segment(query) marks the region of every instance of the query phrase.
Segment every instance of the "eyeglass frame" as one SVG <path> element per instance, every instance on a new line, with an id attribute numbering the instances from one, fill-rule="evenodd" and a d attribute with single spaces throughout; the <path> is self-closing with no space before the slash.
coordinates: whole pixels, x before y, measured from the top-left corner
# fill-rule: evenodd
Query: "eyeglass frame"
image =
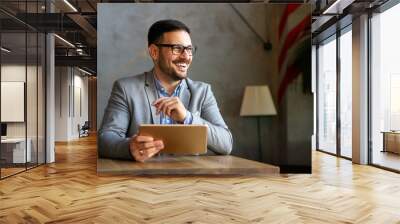
<path id="1" fill-rule="evenodd" d="M 186 46 L 179 44 L 154 44 L 158 47 L 169 47 L 171 50 L 172 54 L 177 55 L 181 55 L 184 51 L 190 49 L 188 48 L 192 48 L 192 52 L 190 55 L 189 52 L 190 51 L 186 51 L 189 56 L 193 56 L 197 50 L 197 46 L 193 46 L 193 45 Z M 182 47 L 182 49 L 179 54 L 174 53 L 174 49 L 173 48 L 176 47 Z"/>

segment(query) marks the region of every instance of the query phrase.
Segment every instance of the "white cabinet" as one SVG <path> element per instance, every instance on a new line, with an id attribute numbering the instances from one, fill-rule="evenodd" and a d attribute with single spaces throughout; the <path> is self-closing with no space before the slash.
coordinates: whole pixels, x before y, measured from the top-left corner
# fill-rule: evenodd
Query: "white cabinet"
<path id="1" fill-rule="evenodd" d="M 25 138 L 8 138 L 6 139 L 2 139 L 1 142 L 2 148 L 2 152 L 10 152 L 6 154 L 8 155 L 6 156 L 10 158 L 5 158 L 7 162 L 12 163 L 20 163 L 31 162 L 32 160 L 32 155 L 31 150 L 32 142 L 30 138 L 28 138 L 25 143 Z M 26 152 L 25 149 L 25 144 L 27 143 Z M 12 161 L 11 159 L 12 156 Z"/>

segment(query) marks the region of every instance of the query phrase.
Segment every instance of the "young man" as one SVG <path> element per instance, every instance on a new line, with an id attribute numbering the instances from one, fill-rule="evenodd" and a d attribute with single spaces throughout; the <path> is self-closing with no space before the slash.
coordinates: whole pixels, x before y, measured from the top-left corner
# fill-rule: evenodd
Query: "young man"
<path id="1" fill-rule="evenodd" d="M 139 124 L 202 124 L 208 126 L 208 141 L 207 148 L 217 154 L 230 154 L 232 147 L 232 136 L 220 113 L 210 85 L 202 82 L 193 81 L 187 78 L 187 73 L 193 58 L 196 48 L 192 45 L 189 28 L 180 21 L 172 20 L 161 20 L 151 26 L 148 33 L 148 52 L 154 63 L 153 69 L 149 72 L 117 80 L 114 84 L 98 135 L 98 148 L 100 157 L 120 159 L 130 159 L 142 162 L 152 157 L 163 149 L 163 141 L 155 141 L 150 137 L 137 135 Z"/>

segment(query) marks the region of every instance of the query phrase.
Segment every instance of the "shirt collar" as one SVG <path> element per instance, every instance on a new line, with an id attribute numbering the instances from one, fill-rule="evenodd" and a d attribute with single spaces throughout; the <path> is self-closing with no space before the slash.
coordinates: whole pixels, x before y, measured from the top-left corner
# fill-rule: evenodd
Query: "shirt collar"
<path id="1" fill-rule="evenodd" d="M 165 88 L 162 85 L 160 81 L 159 81 L 153 71 L 154 80 L 155 80 L 156 89 L 166 95 L 169 95 Z M 172 94 L 172 96 L 178 96 L 180 92 L 180 90 L 182 86 L 182 80 L 181 80 L 175 89 Z"/>

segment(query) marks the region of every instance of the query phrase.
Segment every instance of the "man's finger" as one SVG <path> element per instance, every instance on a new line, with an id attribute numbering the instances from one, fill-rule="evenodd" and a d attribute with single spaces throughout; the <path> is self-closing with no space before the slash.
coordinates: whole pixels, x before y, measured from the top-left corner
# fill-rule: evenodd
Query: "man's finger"
<path id="1" fill-rule="evenodd" d="M 150 158 L 154 156 L 156 154 L 162 150 L 162 148 L 155 147 L 153 148 L 149 149 L 151 150 L 147 150 L 148 154 L 147 154 L 149 157 Z"/>
<path id="2" fill-rule="evenodd" d="M 157 112 L 159 113 L 161 111 L 165 112 L 163 110 L 163 109 L 168 102 L 174 101 L 174 100 L 173 98 L 169 98 L 169 99 L 164 100 L 157 105 L 156 106 Z"/>
<path id="3" fill-rule="evenodd" d="M 160 140 L 156 140 L 158 141 L 146 142 L 140 144 L 140 149 L 142 149 L 146 150 L 153 147 L 158 147 L 163 145 L 163 142 Z"/>
<path id="4" fill-rule="evenodd" d="M 147 136 L 140 135 L 136 136 L 136 142 L 147 142 L 155 140 L 152 138 L 154 137 L 148 136 Z"/>
<path id="5" fill-rule="evenodd" d="M 138 150 L 134 153 L 136 154 L 135 159 L 136 161 L 143 162 L 147 159 L 148 159 L 147 155 L 146 150 Z"/>
<path id="6" fill-rule="evenodd" d="M 159 149 L 163 149 L 164 148 L 164 144 L 162 140 L 156 140 L 155 142 L 154 140 L 155 147 Z"/>
<path id="7" fill-rule="evenodd" d="M 150 147 L 152 148 L 148 148 L 147 150 L 139 150 L 140 157 L 141 155 L 145 160 L 150 158 L 152 157 L 161 150 L 161 149 L 154 147 Z"/>
<path id="8" fill-rule="evenodd" d="M 164 108 L 174 104 L 175 104 L 179 103 L 175 100 L 170 100 L 172 101 L 167 101 L 164 105 L 163 104 Z"/>
<path id="9" fill-rule="evenodd" d="M 153 142 L 154 146 L 147 149 L 141 149 L 135 150 L 134 155 L 136 161 L 143 162 L 148 159 L 152 157 L 164 148 L 164 145 L 162 140 L 157 140 Z"/>
<path id="10" fill-rule="evenodd" d="M 165 102 L 160 109 L 161 110 L 162 110 L 164 114 L 165 114 L 169 106 L 173 105 L 179 102 L 175 99 L 171 99 L 171 100 Z"/>
<path id="11" fill-rule="evenodd" d="M 157 104 L 161 101 L 162 101 L 168 97 L 161 97 L 159 98 L 154 101 L 153 101 L 152 105 L 156 105 Z"/>
<path id="12" fill-rule="evenodd" d="M 165 104 L 165 103 L 170 102 L 178 101 L 180 99 L 176 97 L 164 97 L 162 100 L 155 104 L 155 106 L 159 108 L 160 107 Z"/>
<path id="13" fill-rule="evenodd" d="M 157 140 L 155 141 L 149 142 L 145 142 L 138 144 L 138 150 L 147 150 L 154 147 L 158 147 L 157 148 L 162 146 L 163 148 L 163 144 L 162 140 Z"/>
<path id="14" fill-rule="evenodd" d="M 153 141 L 151 142 L 144 142 L 140 144 L 139 143 L 140 147 L 138 147 L 142 150 L 145 150 L 152 147 L 155 147 L 155 145 Z"/>
<path id="15" fill-rule="evenodd" d="M 170 97 L 161 97 L 159 98 L 152 103 L 153 106 L 169 98 Z"/>
<path id="16" fill-rule="evenodd" d="M 137 150 L 139 151 L 135 151 L 134 156 L 136 161 L 140 162 L 144 162 L 146 158 L 144 157 L 143 153 L 145 152 L 141 150 Z"/>
<path id="17" fill-rule="evenodd" d="M 171 114 L 173 110 L 177 108 L 178 104 L 177 102 L 174 102 L 170 104 L 166 107 L 165 114 L 167 114 L 167 116 L 171 117 Z"/>

